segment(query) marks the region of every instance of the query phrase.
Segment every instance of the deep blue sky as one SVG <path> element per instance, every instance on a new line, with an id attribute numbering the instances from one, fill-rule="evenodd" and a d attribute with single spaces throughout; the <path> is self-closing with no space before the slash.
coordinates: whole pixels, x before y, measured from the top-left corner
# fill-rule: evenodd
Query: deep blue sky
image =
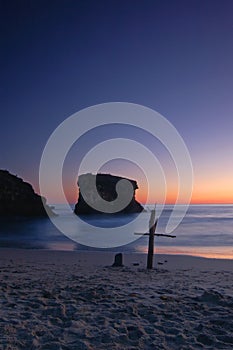
<path id="1" fill-rule="evenodd" d="M 29 181 L 37 188 L 40 157 L 47 140 L 51 133 L 64 119 L 81 109 L 101 102 L 121 101 L 138 103 L 152 108 L 158 111 L 174 124 L 186 142 L 193 159 L 197 185 L 211 183 L 210 191 L 222 183 L 232 185 L 233 171 L 232 150 L 233 144 L 233 0 L 192 0 L 174 1 L 124 0 L 42 1 L 36 0 L 26 1 L 1 1 L 0 13 L 1 39 L 1 91 L 0 168 L 5 168 Z M 233 185 L 230 190 L 233 196 Z"/>

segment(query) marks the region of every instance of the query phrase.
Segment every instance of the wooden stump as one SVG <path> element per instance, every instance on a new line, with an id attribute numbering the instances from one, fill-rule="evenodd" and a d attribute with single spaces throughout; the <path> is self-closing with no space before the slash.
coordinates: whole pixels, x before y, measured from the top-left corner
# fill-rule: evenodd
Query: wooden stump
<path id="1" fill-rule="evenodd" d="M 122 253 L 119 253 L 115 255 L 114 263 L 113 263 L 112 267 L 122 267 L 123 265 L 123 257 Z"/>

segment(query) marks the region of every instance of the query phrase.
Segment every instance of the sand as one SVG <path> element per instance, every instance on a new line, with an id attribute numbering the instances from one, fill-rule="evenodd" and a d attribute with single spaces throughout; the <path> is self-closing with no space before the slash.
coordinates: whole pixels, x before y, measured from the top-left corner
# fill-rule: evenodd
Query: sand
<path id="1" fill-rule="evenodd" d="M 233 349 L 233 293 L 232 289 L 233 273 L 233 261 L 198 258 L 182 256 L 156 255 L 155 260 L 155 269 L 146 271 L 146 256 L 138 254 L 132 255 L 124 254 L 124 267 L 112 268 L 114 253 L 96 253 L 26 250 L 0 249 L 0 349 L 61 349 L 74 350 L 91 349 L 96 350 L 107 349 L 171 349 Z"/>

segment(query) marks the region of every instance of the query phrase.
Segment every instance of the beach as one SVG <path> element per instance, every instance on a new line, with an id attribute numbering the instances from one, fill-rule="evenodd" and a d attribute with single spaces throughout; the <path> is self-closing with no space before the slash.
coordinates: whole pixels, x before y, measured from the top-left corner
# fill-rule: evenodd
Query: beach
<path id="1" fill-rule="evenodd" d="M 233 349 L 233 293 L 232 289 L 233 271 L 233 260 L 211 259 L 173 255 L 154 255 L 154 270 L 146 270 L 146 254 L 123 254 L 123 267 L 112 267 L 114 252 L 94 252 L 9 249 L 0 249 L 0 298 L 1 302 L 0 317 L 0 349 L 105 349 L 168 349 Z"/>

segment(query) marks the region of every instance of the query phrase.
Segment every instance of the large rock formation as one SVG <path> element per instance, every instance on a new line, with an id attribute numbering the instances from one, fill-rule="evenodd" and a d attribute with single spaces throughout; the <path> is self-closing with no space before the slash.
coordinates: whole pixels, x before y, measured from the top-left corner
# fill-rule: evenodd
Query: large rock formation
<path id="1" fill-rule="evenodd" d="M 42 203 L 46 203 L 46 198 L 42 197 L 35 193 L 31 185 L 25 182 L 20 178 L 11 174 L 6 170 L 0 170 L 0 216 L 44 216 L 48 215 Z M 50 207 L 46 205 L 49 215 L 54 215 Z"/>
<path id="2" fill-rule="evenodd" d="M 110 203 L 105 204 L 108 206 L 106 207 L 111 209 L 112 202 L 117 199 L 116 184 L 121 180 L 128 180 L 131 184 L 131 193 L 129 193 L 130 190 L 128 186 L 123 187 L 123 196 L 129 197 L 127 198 L 132 198 L 128 204 L 122 209 L 118 211 L 114 212 L 114 214 L 127 213 L 135 213 L 143 211 L 143 207 L 140 203 L 136 201 L 135 196 L 135 192 L 138 187 L 136 181 L 117 176 L 115 176 L 108 174 L 99 174 L 95 175 L 91 174 L 84 174 L 79 176 L 78 182 L 79 190 L 79 196 L 77 204 L 75 206 L 74 213 L 78 215 L 87 214 L 107 214 L 101 208 L 101 201 L 100 197 Z M 93 180 L 97 191 L 96 193 L 93 189 Z M 87 200 L 85 202 L 84 196 Z"/>

